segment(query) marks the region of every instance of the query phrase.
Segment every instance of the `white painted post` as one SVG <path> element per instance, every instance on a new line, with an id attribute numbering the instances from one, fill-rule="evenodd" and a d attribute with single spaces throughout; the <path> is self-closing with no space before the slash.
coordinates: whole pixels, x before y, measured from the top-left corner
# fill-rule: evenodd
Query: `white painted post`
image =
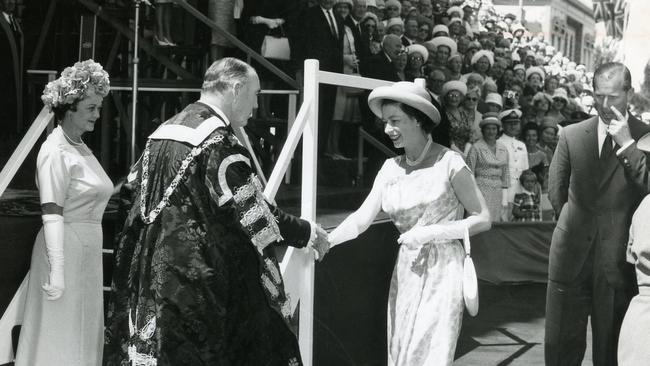
<path id="1" fill-rule="evenodd" d="M 319 85 L 319 61 L 311 59 L 305 61 L 304 74 L 304 99 L 313 101 L 307 123 L 303 132 L 302 184 L 301 215 L 303 219 L 315 221 L 316 215 L 316 192 L 318 125 Z M 314 261 L 307 261 L 302 279 L 302 285 L 300 298 L 299 327 L 299 343 L 304 366 L 311 366 L 313 361 L 313 314 L 314 292 Z M 311 255 L 310 252 L 303 255 Z"/>
<path id="2" fill-rule="evenodd" d="M 288 94 L 288 102 L 287 125 L 287 136 L 288 136 L 296 118 L 296 110 L 297 98 L 296 94 Z M 290 160 L 285 176 L 285 184 L 290 184 L 291 178 L 291 162 Z M 291 159 L 293 159 L 293 152 L 291 155 Z"/>

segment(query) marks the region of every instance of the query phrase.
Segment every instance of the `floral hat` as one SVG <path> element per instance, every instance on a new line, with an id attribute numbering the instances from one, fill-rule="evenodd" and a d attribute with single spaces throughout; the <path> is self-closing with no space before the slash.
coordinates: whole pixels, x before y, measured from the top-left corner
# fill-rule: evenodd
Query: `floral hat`
<path id="1" fill-rule="evenodd" d="M 85 97 L 90 90 L 103 98 L 110 92 L 110 83 L 108 74 L 99 63 L 90 59 L 85 61 L 75 63 L 72 67 L 68 67 L 64 69 L 59 78 L 47 84 L 41 97 L 44 104 L 50 109 L 77 102 Z"/>

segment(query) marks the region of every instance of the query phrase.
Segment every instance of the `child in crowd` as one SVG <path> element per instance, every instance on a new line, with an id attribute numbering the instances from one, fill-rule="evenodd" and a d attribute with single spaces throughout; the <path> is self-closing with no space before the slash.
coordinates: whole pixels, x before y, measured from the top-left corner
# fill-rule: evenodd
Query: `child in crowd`
<path id="1" fill-rule="evenodd" d="M 514 221 L 541 221 L 540 202 L 539 186 L 537 183 L 537 175 L 532 170 L 528 169 L 528 170 L 523 171 L 519 179 L 523 188 L 521 193 L 516 193 L 513 204 L 513 212 Z"/>

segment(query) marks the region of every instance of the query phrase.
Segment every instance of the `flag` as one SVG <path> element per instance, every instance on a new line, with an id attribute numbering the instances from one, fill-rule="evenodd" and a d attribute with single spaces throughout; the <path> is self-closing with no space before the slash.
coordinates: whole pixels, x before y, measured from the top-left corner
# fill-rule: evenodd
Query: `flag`
<path id="1" fill-rule="evenodd" d="M 613 37 L 619 39 L 623 36 L 625 23 L 627 2 L 626 0 L 593 0 L 593 14 L 596 22 L 605 22 L 608 35 Z"/>

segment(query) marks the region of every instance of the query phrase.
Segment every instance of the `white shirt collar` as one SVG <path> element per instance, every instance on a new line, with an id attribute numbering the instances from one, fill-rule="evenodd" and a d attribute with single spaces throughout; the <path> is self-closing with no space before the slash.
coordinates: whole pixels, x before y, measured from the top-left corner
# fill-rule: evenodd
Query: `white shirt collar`
<path id="1" fill-rule="evenodd" d="M 608 125 L 607 126 L 599 115 L 598 120 L 598 127 L 597 127 L 599 155 L 600 156 L 605 139 L 607 135 L 607 131 Z M 627 111 L 626 109 L 624 117 L 625 117 L 626 122 L 628 120 L 629 116 Z M 612 146 L 615 146 L 615 142 L 612 138 Z"/>
<path id="2" fill-rule="evenodd" d="M 230 126 L 231 124 L 229 120 L 221 109 L 213 104 L 212 104 L 200 99 L 199 102 L 204 104 L 208 106 L 209 108 L 213 110 L 213 112 L 223 119 L 223 122 L 227 125 L 225 126 Z"/>

